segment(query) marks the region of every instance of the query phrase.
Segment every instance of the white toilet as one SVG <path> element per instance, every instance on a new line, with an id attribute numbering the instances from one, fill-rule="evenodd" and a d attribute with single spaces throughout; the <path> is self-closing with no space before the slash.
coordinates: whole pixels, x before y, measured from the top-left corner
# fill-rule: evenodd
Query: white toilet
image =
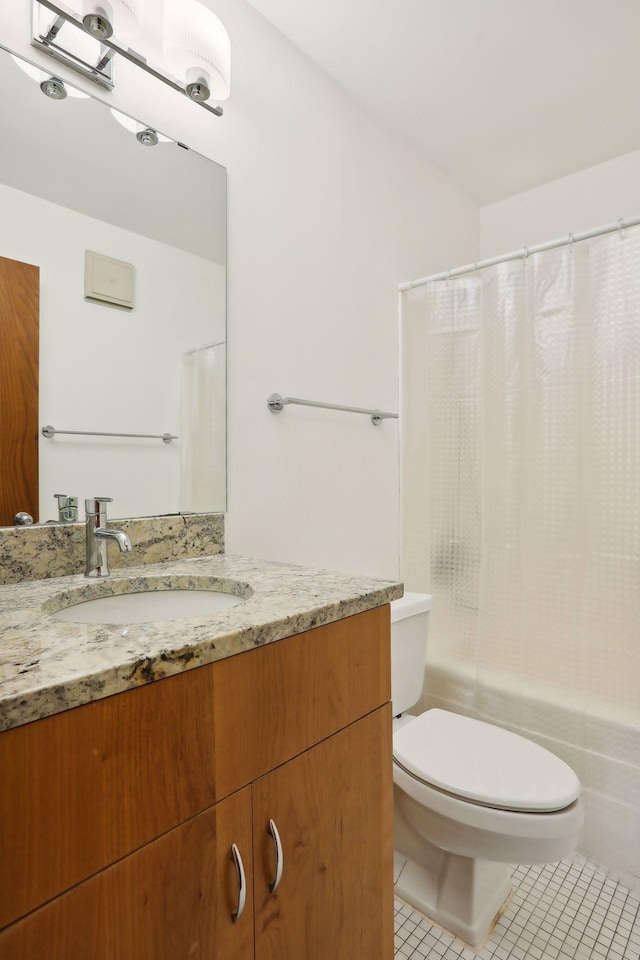
<path id="1" fill-rule="evenodd" d="M 418 701 L 423 688 L 428 618 L 432 597 L 410 593 L 391 603 L 393 732 L 394 826 L 395 861 L 400 872 L 395 885 L 397 895 L 474 947 L 485 939 L 511 890 L 511 874 L 507 864 L 553 862 L 575 850 L 583 820 L 579 780 L 571 768 L 553 754 L 533 742 L 493 725 L 435 708 L 416 717 L 403 713 Z"/>

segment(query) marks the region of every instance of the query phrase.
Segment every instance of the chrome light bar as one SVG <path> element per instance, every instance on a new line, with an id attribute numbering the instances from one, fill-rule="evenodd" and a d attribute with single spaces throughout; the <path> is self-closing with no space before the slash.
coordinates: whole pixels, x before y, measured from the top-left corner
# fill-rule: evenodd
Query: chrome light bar
<path id="1" fill-rule="evenodd" d="M 223 109 L 219 106 L 214 106 L 201 99 L 197 91 L 191 90 L 174 78 L 150 65 L 145 58 L 134 50 L 119 44 L 102 24 L 94 32 L 86 28 L 82 19 L 59 3 L 52 0 L 32 0 L 32 45 L 63 64 L 106 89 L 113 89 L 115 84 L 114 75 L 114 59 L 116 55 L 133 64 L 209 112 L 217 116 L 223 116 Z M 97 55 L 94 63 L 88 62 L 70 52 L 63 44 L 61 33 L 67 24 L 73 29 L 77 29 L 94 38 L 97 45 Z M 39 30 L 39 18 L 40 8 L 46 8 L 57 16 L 45 34 Z"/>

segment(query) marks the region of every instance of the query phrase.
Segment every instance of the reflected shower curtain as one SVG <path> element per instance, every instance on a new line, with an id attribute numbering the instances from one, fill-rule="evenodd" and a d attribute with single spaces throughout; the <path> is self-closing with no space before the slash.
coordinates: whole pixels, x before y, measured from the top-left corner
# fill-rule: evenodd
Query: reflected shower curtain
<path id="1" fill-rule="evenodd" d="M 226 509 L 226 343 L 217 343 L 183 354 L 182 361 L 181 396 L 181 440 L 182 446 L 181 467 L 180 512 L 222 511 Z"/>
<path id="2" fill-rule="evenodd" d="M 434 593 L 428 645 L 427 705 L 443 705 L 521 730 L 550 746 L 572 763 L 587 787 L 634 809 L 633 834 L 640 850 L 640 600 L 640 229 L 608 236 L 588 246 L 576 244 L 415 289 L 405 296 L 402 339 L 403 491 L 403 575 L 407 588 Z M 626 791 L 611 783 L 621 772 L 612 766 L 589 782 L 595 753 L 625 761 Z M 602 744 L 597 718 L 621 732 L 622 745 Z"/>

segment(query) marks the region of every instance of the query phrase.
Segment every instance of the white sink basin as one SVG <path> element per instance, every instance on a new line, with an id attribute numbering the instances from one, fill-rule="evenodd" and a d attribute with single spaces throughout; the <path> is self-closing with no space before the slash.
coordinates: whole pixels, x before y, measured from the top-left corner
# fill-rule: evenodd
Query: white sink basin
<path id="1" fill-rule="evenodd" d="M 78 623 L 123 625 L 159 621 L 183 620 L 189 618 L 199 618 L 243 603 L 251 594 L 251 589 L 239 584 L 245 596 L 223 590 L 188 585 L 160 583 L 150 581 L 127 584 L 125 580 L 114 583 L 110 581 L 74 591 L 48 603 L 45 608 L 54 619 Z M 87 591 L 99 595 L 86 598 Z"/>

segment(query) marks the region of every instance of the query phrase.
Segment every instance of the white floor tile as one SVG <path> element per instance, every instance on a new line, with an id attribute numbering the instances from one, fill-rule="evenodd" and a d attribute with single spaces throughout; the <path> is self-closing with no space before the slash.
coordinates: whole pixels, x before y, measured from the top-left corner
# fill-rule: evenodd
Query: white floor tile
<path id="1" fill-rule="evenodd" d="M 515 866 L 513 877 L 516 888 L 509 906 L 487 942 L 475 951 L 415 911 L 397 897 L 395 903 L 395 957 L 404 960 L 640 960 L 640 901 L 621 884 L 614 881 L 579 853 L 556 864 L 527 867 Z"/>

